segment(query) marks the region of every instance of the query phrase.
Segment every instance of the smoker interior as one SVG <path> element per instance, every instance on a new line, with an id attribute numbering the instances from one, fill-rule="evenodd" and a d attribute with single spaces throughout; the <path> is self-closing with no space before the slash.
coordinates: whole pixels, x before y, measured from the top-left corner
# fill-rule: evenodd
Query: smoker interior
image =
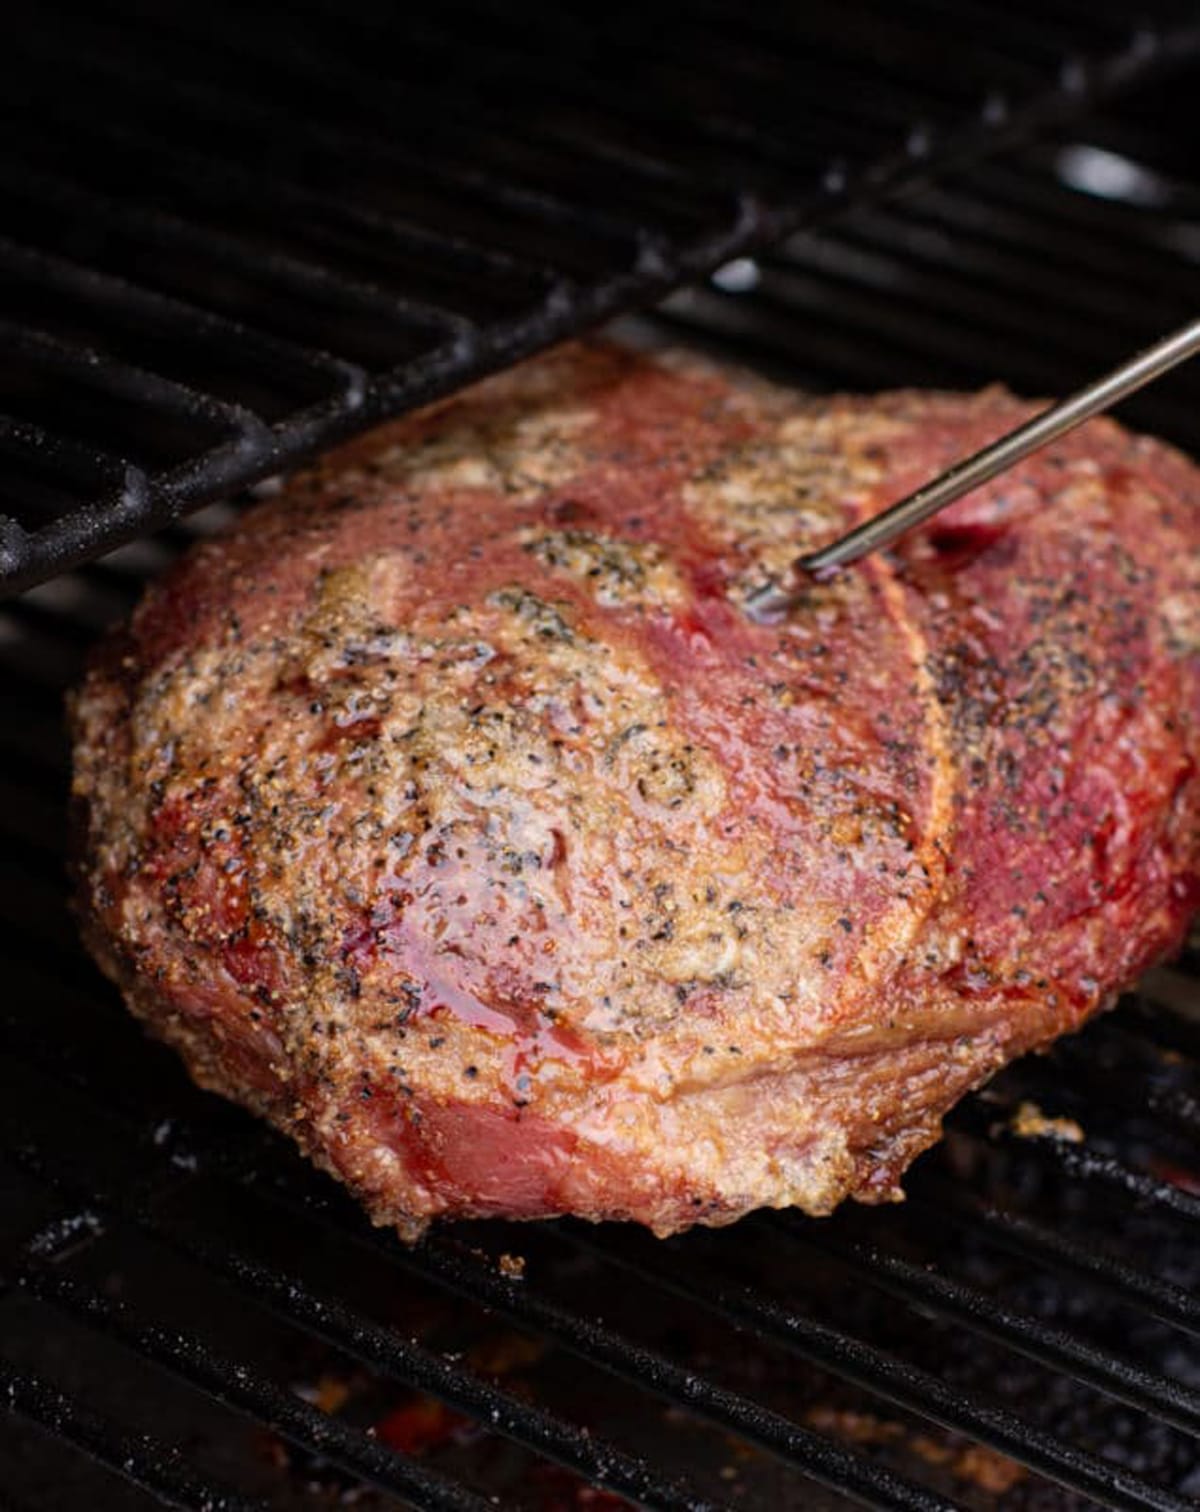
<path id="1" fill-rule="evenodd" d="M 1200 1499 L 1200 1252 L 1195 1242 L 1200 1211 L 1200 953 L 1154 973 L 1120 1009 L 1048 1055 L 1014 1067 L 952 1115 L 948 1138 L 915 1166 L 903 1207 L 847 1210 L 822 1223 L 777 1213 L 663 1243 L 614 1226 L 476 1224 L 442 1228 L 414 1251 L 370 1227 L 337 1190 L 252 1119 L 191 1087 L 171 1055 L 147 1043 L 82 954 L 63 898 L 67 772 L 60 701 L 93 638 L 190 539 L 229 522 L 240 503 L 218 505 L 35 588 L 0 610 L 0 942 L 4 987 L 0 997 L 0 1365 L 11 1413 L 0 1429 L 0 1500 L 16 1508 L 606 1508 L 611 1507 L 1186 1508 Z M 814 388 L 1007 381 L 1028 392 L 1056 392 L 1191 315 L 1200 249 L 1200 183 L 1187 156 L 1196 70 L 1000 158 L 930 175 L 901 197 L 862 206 L 675 294 L 636 326 L 639 339 L 689 342 Z M 1183 371 L 1128 406 L 1130 420 L 1200 450 L 1198 375 Z"/>
<path id="2" fill-rule="evenodd" d="M 951 162 L 968 160 L 1200 54 L 1200 21 L 1190 0 L 1146 0 L 1133 15 L 1121 0 L 1007 0 L 1001 13 L 983 0 L 842 0 L 837 6 L 747 7 L 731 0 L 541 6 L 516 0 L 450 0 L 397 7 L 384 0 L 209 0 L 202 6 L 163 7 L 144 0 L 17 2 L 0 57 L 0 324 L 7 357 L 0 378 L 0 593 L 27 586 L 269 474 L 340 437 L 672 289 L 735 256 Z"/>

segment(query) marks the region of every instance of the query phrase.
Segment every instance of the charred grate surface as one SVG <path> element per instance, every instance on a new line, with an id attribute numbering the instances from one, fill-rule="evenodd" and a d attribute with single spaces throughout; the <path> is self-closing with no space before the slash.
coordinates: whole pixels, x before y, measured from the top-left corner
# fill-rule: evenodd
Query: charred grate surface
<path id="1" fill-rule="evenodd" d="M 777 1214 L 662 1244 L 623 1229 L 489 1224 L 443 1229 L 414 1252 L 368 1226 L 343 1196 L 250 1119 L 190 1087 L 172 1056 L 147 1044 L 80 952 L 62 897 L 66 766 L 60 696 L 97 631 L 131 604 L 144 577 L 235 511 L 222 505 L 35 589 L 0 611 L 0 954 L 0 1391 L 12 1412 L 0 1429 L 0 1489 L 16 1508 L 515 1508 L 883 1508 L 1033 1512 L 1190 1508 L 1200 1494 L 1200 948 L 1150 977 L 1136 997 L 1046 1058 L 1017 1065 L 953 1116 L 950 1137 L 913 1170 L 904 1208 L 846 1211 L 821 1224 Z M 670 299 L 646 326 L 815 386 L 985 382 L 1001 370 L 1015 386 L 1051 391 L 1193 311 L 1200 185 L 1186 151 L 1195 79 L 987 168 L 943 175 L 884 207 L 861 207 L 824 235 L 805 233 Z M 1182 371 L 1128 408 L 1138 422 L 1200 448 L 1198 374 Z"/>
<path id="2" fill-rule="evenodd" d="M 51 0 L 9 20 L 0 65 L 0 314 L 0 587 L 12 593 L 274 472 L 325 445 L 610 316 L 635 308 L 798 226 L 817 224 L 932 167 L 962 160 L 1079 112 L 1088 102 L 1200 51 L 1200 21 L 1184 0 L 1151 0 L 1135 14 L 1115 0 L 1018 0 L 998 14 L 978 2 L 851 0 L 835 7 L 748 8 L 725 1 L 539 7 L 461 0 L 423 7 L 325 1 L 162 7 L 145 0 Z"/>

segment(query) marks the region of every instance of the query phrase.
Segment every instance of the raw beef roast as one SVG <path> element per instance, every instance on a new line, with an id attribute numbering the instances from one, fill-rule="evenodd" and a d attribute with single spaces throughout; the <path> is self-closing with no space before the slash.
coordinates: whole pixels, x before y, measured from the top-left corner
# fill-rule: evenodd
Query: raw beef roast
<path id="1" fill-rule="evenodd" d="M 182 1053 L 195 1079 L 265 1115 L 354 1191 L 376 1219 L 412 1236 L 434 1214 L 634 1218 L 662 1234 L 770 1205 L 826 1213 L 846 1196 L 885 1201 L 954 1102 L 1011 1058 L 1077 1027 L 1179 941 L 1200 892 L 1200 473 L 1178 453 L 1100 419 L 954 508 L 899 549 L 813 586 L 783 624 L 755 624 L 744 605 L 771 574 L 1031 413 L 1001 390 L 812 399 L 685 358 L 574 346 L 339 449 L 154 586 L 128 626 L 105 642 L 73 704 L 82 909 L 89 944 L 141 1020 Z"/>

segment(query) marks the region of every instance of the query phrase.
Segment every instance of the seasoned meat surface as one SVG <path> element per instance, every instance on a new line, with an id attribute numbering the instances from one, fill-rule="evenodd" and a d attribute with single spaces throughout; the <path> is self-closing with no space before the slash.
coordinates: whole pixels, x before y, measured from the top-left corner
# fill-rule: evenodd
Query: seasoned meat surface
<path id="1" fill-rule="evenodd" d="M 1011 1058 L 1076 1027 L 1179 941 L 1200 890 L 1200 473 L 1178 453 L 1100 419 L 960 504 L 900 547 L 819 584 L 782 624 L 754 624 L 744 603 L 768 576 L 1031 412 L 1001 390 L 812 399 L 687 358 L 593 346 L 563 349 L 340 449 L 181 563 L 102 647 L 73 703 L 81 906 L 89 945 L 145 1024 L 180 1051 L 197 1081 L 261 1112 L 357 1194 L 375 1219 L 413 1235 L 434 1214 L 630 1218 L 664 1233 L 771 1205 L 826 1213 L 845 1197 L 885 1201 L 954 1102 Z"/>

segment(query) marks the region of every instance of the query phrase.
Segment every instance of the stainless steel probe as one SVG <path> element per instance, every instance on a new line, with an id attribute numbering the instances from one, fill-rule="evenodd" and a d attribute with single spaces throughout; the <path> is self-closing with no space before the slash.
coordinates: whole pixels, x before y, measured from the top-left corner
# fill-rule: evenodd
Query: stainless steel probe
<path id="1" fill-rule="evenodd" d="M 1200 351 L 1200 322 L 1197 318 L 1112 371 L 971 456 L 956 463 L 934 480 L 823 548 L 798 559 L 791 570 L 796 577 L 826 574 L 892 542 L 905 532 L 1052 441 Z M 803 594 L 803 583 L 791 587 L 771 582 L 752 596 L 746 606 L 754 618 L 773 619 L 789 611 Z"/>

